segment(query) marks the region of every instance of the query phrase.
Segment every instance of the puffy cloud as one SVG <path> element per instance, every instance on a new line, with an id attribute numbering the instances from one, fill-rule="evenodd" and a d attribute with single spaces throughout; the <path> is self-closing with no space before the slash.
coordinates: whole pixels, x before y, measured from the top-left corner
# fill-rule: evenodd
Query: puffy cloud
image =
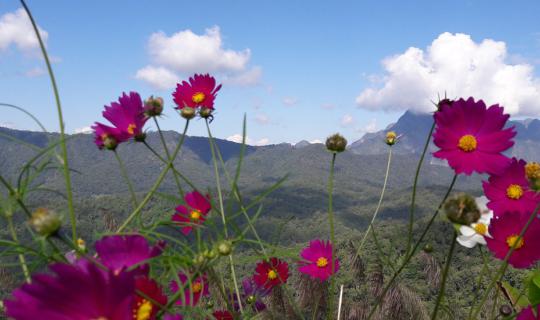
<path id="1" fill-rule="evenodd" d="M 347 114 L 343 116 L 341 120 L 341 126 L 346 127 L 344 126 L 348 126 L 354 123 L 354 119 L 352 115 L 348 114 Z"/>
<path id="2" fill-rule="evenodd" d="M 246 136 L 246 144 L 248 145 L 259 146 L 268 145 L 270 142 L 268 138 L 263 138 L 258 140 L 254 140 Z M 238 143 L 242 143 L 242 138 L 244 137 L 240 134 L 234 134 L 234 135 L 227 137 L 226 140 Z"/>
<path id="3" fill-rule="evenodd" d="M 76 128 L 74 131 L 75 134 L 89 134 L 94 132 L 90 126 L 84 126 L 86 127 Z"/>
<path id="4" fill-rule="evenodd" d="M 318 139 L 314 139 L 314 140 L 309 141 L 309 143 L 314 144 L 320 144 L 324 143 L 322 141 Z"/>
<path id="5" fill-rule="evenodd" d="M 256 123 L 260 124 L 261 125 L 265 125 L 270 123 L 270 118 L 265 114 L 257 114 L 254 119 Z"/>
<path id="6" fill-rule="evenodd" d="M 167 69 L 162 67 L 147 66 L 137 71 L 135 78 L 141 80 L 145 81 L 154 87 L 163 90 L 173 88 L 181 79 L 175 74 Z"/>
<path id="7" fill-rule="evenodd" d="M 365 126 L 356 129 L 360 133 L 372 133 L 377 131 L 377 123 L 376 119 L 371 119 Z"/>
<path id="8" fill-rule="evenodd" d="M 12 45 L 16 46 L 21 51 L 27 53 L 35 52 L 35 50 L 39 48 L 39 43 L 29 19 L 24 9 L 21 8 L 13 12 L 6 13 L 0 17 L 0 50 L 7 50 Z M 49 34 L 44 30 L 38 27 L 42 40 L 46 43 Z"/>
<path id="9" fill-rule="evenodd" d="M 15 123 L 11 122 L 0 122 L 0 127 L 11 129 L 17 129 L 17 125 L 16 127 Z"/>
<path id="10" fill-rule="evenodd" d="M 251 58 L 250 48 L 238 51 L 224 48 L 221 32 L 218 26 L 206 29 L 204 33 L 199 35 L 188 29 L 177 32 L 169 36 L 162 31 L 151 34 L 147 44 L 151 65 L 139 70 L 136 78 L 147 82 L 162 89 L 166 89 L 174 87 L 173 79 L 179 79 L 178 75 L 188 76 L 194 73 L 211 73 L 220 76 L 223 82 L 231 85 L 248 86 L 259 84 L 262 76 L 262 68 L 258 66 L 250 67 L 249 62 Z M 167 79 L 162 81 L 158 80 L 158 75 L 164 75 Z"/>
<path id="11" fill-rule="evenodd" d="M 298 98 L 290 96 L 286 96 L 288 97 L 284 97 L 282 101 L 284 105 L 289 106 L 293 106 L 297 104 L 298 102 Z"/>
<path id="12" fill-rule="evenodd" d="M 355 100 L 360 107 L 372 110 L 384 110 L 391 111 L 409 109 L 420 111 L 434 111 L 433 101 L 437 101 L 439 95 L 444 97 L 445 91 L 450 98 L 472 96 L 478 99 L 482 99 L 488 104 L 498 103 L 504 106 L 506 111 L 514 115 L 531 116 L 540 116 L 540 80 L 534 77 L 533 66 L 525 63 L 510 64 L 505 42 L 486 39 L 479 43 L 474 42 L 468 34 L 443 33 L 424 50 L 412 47 L 408 48 L 405 52 L 382 60 L 386 73 L 382 80 L 382 85 L 364 89 Z"/>

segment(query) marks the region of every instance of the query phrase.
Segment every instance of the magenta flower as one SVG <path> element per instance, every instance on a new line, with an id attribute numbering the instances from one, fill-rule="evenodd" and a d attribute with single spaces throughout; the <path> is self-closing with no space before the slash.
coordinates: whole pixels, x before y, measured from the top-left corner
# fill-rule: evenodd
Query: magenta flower
<path id="1" fill-rule="evenodd" d="M 213 317 L 217 320 L 234 320 L 234 318 L 232 314 L 227 310 L 219 310 L 212 313 Z"/>
<path id="2" fill-rule="evenodd" d="M 194 108 L 201 107 L 213 110 L 214 108 L 214 102 L 217 92 L 221 89 L 221 85 L 216 86 L 215 78 L 208 74 L 202 75 L 196 73 L 193 77 L 189 78 L 189 83 L 183 80 L 182 84 L 177 84 L 176 90 L 173 94 L 173 99 L 176 104 L 178 109 L 182 109 L 186 107 Z"/>
<path id="3" fill-rule="evenodd" d="M 535 311 L 536 313 L 536 317 L 535 314 L 533 312 L 533 307 L 530 306 L 525 309 L 522 310 L 518 315 L 516 319 L 517 320 L 536 320 L 540 319 L 540 310 L 538 306 L 537 306 Z"/>
<path id="4" fill-rule="evenodd" d="M 133 319 L 138 320 L 154 320 L 159 310 L 161 310 L 167 303 L 167 298 L 164 294 L 161 287 L 153 280 L 146 277 L 138 277 L 136 280 L 136 292 L 133 303 L 132 308 Z M 143 293 L 145 297 L 138 293 Z M 146 299 L 147 296 L 150 299 Z"/>
<path id="5" fill-rule="evenodd" d="M 87 264 L 86 269 L 67 264 L 55 264 L 48 267 L 53 273 L 33 275 L 31 284 L 25 284 L 14 291 L 11 298 L 4 301 L 7 316 L 11 319 L 20 320 L 46 319 L 51 320 L 81 320 L 96 319 L 119 320 L 132 320 L 132 305 L 135 292 L 135 282 L 132 273 L 123 272 L 115 275 L 111 272 L 105 272 L 92 264 Z"/>
<path id="6" fill-rule="evenodd" d="M 176 304 L 181 306 L 184 305 L 189 305 L 193 306 L 198 304 L 199 301 L 202 296 L 208 296 L 209 292 L 208 283 L 206 275 L 200 276 L 192 280 L 190 285 L 188 279 L 188 275 L 181 273 L 177 276 L 179 276 L 180 281 L 184 290 L 184 294 L 178 300 Z M 177 281 L 172 281 L 170 284 L 171 291 L 174 293 L 178 292 L 179 288 Z"/>
<path id="7" fill-rule="evenodd" d="M 302 250 L 301 256 L 304 260 L 299 262 L 299 272 L 309 275 L 313 278 L 317 278 L 323 281 L 327 280 L 331 275 L 336 273 L 339 269 L 339 260 L 336 258 L 332 264 L 332 255 L 333 246 L 329 241 L 325 242 L 318 239 L 311 241 L 308 247 Z"/>
<path id="8" fill-rule="evenodd" d="M 488 248 L 494 255 L 497 259 L 504 259 L 511 247 L 516 247 L 507 262 L 516 268 L 528 268 L 540 259 L 540 250 L 537 249 L 540 247 L 540 221 L 535 218 L 526 231 L 523 237 L 519 240 L 519 236 L 529 219 L 530 214 L 519 214 L 507 212 L 499 216 L 492 218 L 489 229 L 489 235 L 485 236 Z"/>
<path id="9" fill-rule="evenodd" d="M 142 263 L 160 254 L 165 246 L 165 242 L 158 242 L 153 248 L 143 236 L 136 234 L 131 235 L 118 235 L 106 236 L 96 242 L 95 247 L 99 261 L 113 272 L 118 273 L 125 269 L 135 266 L 138 274 L 148 274 L 148 265 Z"/>
<path id="10" fill-rule="evenodd" d="M 489 182 L 483 182 L 483 187 L 486 197 L 490 200 L 487 207 L 494 211 L 494 215 L 498 216 L 506 212 L 511 212 L 528 213 L 532 212 L 540 201 L 540 198 L 534 191 L 530 190 L 528 181 L 525 172 L 526 161 L 522 160 L 518 160 L 514 157 L 509 167 L 500 175 L 494 175 L 489 177 Z"/>
<path id="11" fill-rule="evenodd" d="M 106 148 L 112 150 L 114 150 L 119 143 L 126 141 L 129 137 L 121 132 L 119 129 L 112 127 L 97 122 L 91 127 L 94 132 L 94 142 L 98 147 L 100 149 Z"/>
<path id="12" fill-rule="evenodd" d="M 206 215 L 207 215 L 211 208 L 211 204 L 209 200 L 210 199 L 208 195 L 206 197 L 202 195 L 197 191 L 192 191 L 194 192 L 188 193 L 183 197 L 185 201 L 188 206 L 181 205 L 176 208 L 177 213 L 172 216 L 172 221 L 178 222 L 182 226 L 181 231 L 184 235 L 188 235 L 192 230 L 194 225 L 202 224 L 205 220 Z"/>
<path id="13" fill-rule="evenodd" d="M 109 106 L 105 106 L 105 109 L 102 114 L 107 119 L 126 136 L 138 138 L 144 135 L 143 128 L 148 118 L 145 114 L 145 109 L 141 98 L 139 94 L 135 92 L 130 92 L 129 96 L 124 92 L 117 102 L 112 102 Z"/>
<path id="14" fill-rule="evenodd" d="M 253 279 L 257 286 L 264 289 L 271 289 L 282 284 L 287 282 L 289 275 L 289 270 L 287 262 L 284 261 L 275 257 L 273 257 L 266 261 L 259 262 L 256 266 L 255 274 L 253 275 Z"/>
<path id="15" fill-rule="evenodd" d="M 474 172 L 480 173 L 499 174 L 510 164 L 510 159 L 501 153 L 514 145 L 512 139 L 516 134 L 514 127 L 503 129 L 509 117 L 508 113 L 503 115 L 503 108 L 498 105 L 492 105 L 488 109 L 482 100 L 475 102 L 472 97 L 467 100 L 460 99 L 450 104 L 441 104 L 440 109 L 434 114 L 436 129 L 433 135 L 435 145 L 441 149 L 433 154 L 437 158 L 446 159 L 456 173 L 470 175 Z"/>

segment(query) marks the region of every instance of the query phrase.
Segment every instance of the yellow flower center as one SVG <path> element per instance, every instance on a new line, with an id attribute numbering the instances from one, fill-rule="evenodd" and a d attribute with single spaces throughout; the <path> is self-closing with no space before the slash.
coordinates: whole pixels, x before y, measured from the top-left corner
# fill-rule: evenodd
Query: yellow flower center
<path id="1" fill-rule="evenodd" d="M 506 240 L 507 243 L 510 248 L 515 247 L 516 250 L 521 248 L 524 244 L 524 239 L 522 238 L 518 240 L 519 235 L 510 235 Z"/>
<path id="2" fill-rule="evenodd" d="M 478 223 L 474 226 L 474 230 L 479 234 L 482 235 L 486 235 L 488 228 L 484 223 Z"/>
<path id="3" fill-rule="evenodd" d="M 476 138 L 472 135 L 467 134 L 463 136 L 459 139 L 458 146 L 462 151 L 469 152 L 474 151 L 477 147 L 477 142 Z"/>
<path id="4" fill-rule="evenodd" d="M 142 301 L 137 304 L 137 310 L 135 314 L 133 315 L 133 319 L 138 320 L 148 320 L 150 319 L 153 307 L 151 302 L 145 299 L 142 300 Z"/>
<path id="5" fill-rule="evenodd" d="M 192 220 L 199 220 L 201 216 L 201 212 L 197 210 L 193 210 L 192 212 L 191 210 L 190 216 Z"/>
<path id="6" fill-rule="evenodd" d="M 521 186 L 514 184 L 512 184 L 507 188 L 506 193 L 508 198 L 512 199 L 517 200 L 521 198 L 523 194 L 523 190 Z"/>
<path id="7" fill-rule="evenodd" d="M 192 284 L 192 289 L 193 293 L 197 293 L 201 292 L 203 288 L 201 283 L 200 282 L 196 282 Z"/>
<path id="8" fill-rule="evenodd" d="M 270 280 L 272 280 L 276 279 L 278 275 L 276 271 L 274 270 L 270 270 L 267 275 Z"/>
<path id="9" fill-rule="evenodd" d="M 134 130 L 137 128 L 135 124 L 131 123 L 133 124 L 129 124 L 127 130 L 127 132 L 131 135 L 135 134 L 134 133 Z"/>
<path id="10" fill-rule="evenodd" d="M 317 259 L 316 263 L 317 267 L 322 268 L 327 266 L 328 265 L 328 261 L 325 257 L 321 257 Z"/>
<path id="11" fill-rule="evenodd" d="M 192 101 L 197 104 L 203 102 L 205 98 L 205 94 L 201 92 L 196 92 L 192 97 Z"/>

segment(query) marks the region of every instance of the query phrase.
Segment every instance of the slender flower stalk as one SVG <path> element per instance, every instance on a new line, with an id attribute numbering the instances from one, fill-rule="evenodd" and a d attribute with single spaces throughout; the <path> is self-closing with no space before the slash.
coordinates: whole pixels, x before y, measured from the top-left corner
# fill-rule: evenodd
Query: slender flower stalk
<path id="1" fill-rule="evenodd" d="M 122 232 L 129 224 L 133 219 L 139 215 L 144 207 L 150 200 L 161 184 L 165 177 L 168 171 L 172 167 L 172 163 L 177 156 L 183 144 L 189 125 L 189 120 L 186 120 L 186 122 L 183 133 L 177 146 L 172 155 L 171 159 L 172 160 L 168 162 L 166 167 L 164 168 L 154 184 L 151 189 L 143 200 L 138 206 L 127 218 L 122 225 L 118 228 L 117 233 Z"/>
<path id="2" fill-rule="evenodd" d="M 389 175 L 390 168 L 392 156 L 392 148 L 389 148 L 388 158 L 386 171 L 383 185 L 378 203 L 370 223 L 366 232 L 363 237 L 357 250 L 356 256 L 358 256 L 360 253 L 367 238 L 373 227 L 373 224 L 377 216 L 381 206 L 384 196 L 386 188 Z"/>
<path id="3" fill-rule="evenodd" d="M 444 296 L 445 288 L 448 275 L 453 255 L 455 247 L 457 240 L 456 242 L 457 235 L 455 231 L 453 233 L 452 241 L 448 255 L 445 263 L 445 267 L 442 276 L 442 280 L 439 292 L 437 298 L 433 313 L 431 319 L 433 320 L 437 319 L 437 314 L 439 309 L 440 303 L 441 303 Z"/>
<path id="4" fill-rule="evenodd" d="M 54 94 L 56 103 L 60 129 L 60 137 L 61 143 L 60 143 L 62 154 L 62 161 L 64 176 L 66 184 L 66 193 L 68 209 L 72 231 L 72 239 L 74 243 L 76 243 L 77 237 L 76 220 L 73 203 L 73 198 L 70 173 L 67 150 L 65 139 L 65 129 L 60 98 L 55 78 L 49 58 L 44 44 L 35 21 L 29 9 L 24 0 L 20 0 L 20 1 L 30 20 L 39 43 L 47 68 Z"/>
<path id="5" fill-rule="evenodd" d="M 121 174 L 123 177 L 128 187 L 128 188 L 131 198 L 134 210 L 136 207 L 137 209 L 138 202 L 131 179 L 130 179 L 125 166 L 120 156 L 116 150 L 114 150 L 115 157 L 117 160 L 119 164 Z"/>
<path id="6" fill-rule="evenodd" d="M 208 119 L 205 119 L 205 122 L 209 139 L 211 153 L 212 155 L 216 185 L 217 190 L 221 216 L 223 225 L 223 229 L 225 238 L 228 238 L 228 231 L 223 202 L 223 197 L 221 189 L 221 182 L 220 182 L 218 166 L 216 152 L 214 149 L 214 142 L 213 137 L 210 130 L 209 123 Z M 229 256 L 230 268 L 236 295 L 237 295 L 239 308 L 241 313 L 243 313 L 243 308 L 241 296 L 238 285 L 235 271 L 233 254 L 231 253 Z"/>
<path id="7" fill-rule="evenodd" d="M 26 261 L 24 254 L 20 253 L 19 252 L 18 256 L 22 271 L 23 271 L 24 276 L 25 280 L 27 283 L 31 283 L 31 280 L 30 275 Z M 8 227 L 11 235 L 14 242 L 18 244 L 19 242 L 13 223 L 13 220 L 11 216 L 7 216 L 6 218 L 8 222 Z"/>
<path id="8" fill-rule="evenodd" d="M 334 180 L 335 162 L 337 153 L 333 152 L 331 161 L 329 178 L 328 181 L 328 216 L 330 231 L 330 243 L 335 247 L 335 228 L 334 223 L 333 200 L 333 188 Z M 330 286 L 329 293 L 330 297 L 328 300 L 328 319 L 330 320 L 333 315 L 333 301 L 332 297 L 334 289 L 335 284 L 334 277 L 330 277 Z M 331 262 L 332 260 L 331 268 L 331 274 L 333 275 L 335 271 L 334 269 L 335 267 L 333 262 L 335 261 L 335 251 L 333 248 L 331 255 Z"/>
<path id="9" fill-rule="evenodd" d="M 167 146 L 166 142 L 164 138 L 163 133 L 159 125 L 159 123 L 156 117 L 153 117 L 155 124 L 159 134 L 160 139 L 167 157 L 167 160 L 172 162 L 170 153 Z M 179 192 L 181 197 L 183 198 L 184 197 L 184 193 L 180 183 L 178 175 L 176 170 L 173 170 L 173 176 Z"/>

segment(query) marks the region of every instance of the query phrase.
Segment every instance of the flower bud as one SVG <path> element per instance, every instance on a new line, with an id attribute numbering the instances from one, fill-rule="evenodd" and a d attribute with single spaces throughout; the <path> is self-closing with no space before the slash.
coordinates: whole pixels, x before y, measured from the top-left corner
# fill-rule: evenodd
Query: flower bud
<path id="1" fill-rule="evenodd" d="M 441 106 L 453 106 L 451 105 L 455 102 L 454 101 L 446 98 L 444 99 L 439 101 L 437 105 L 437 110 L 439 110 L 443 107 Z"/>
<path id="2" fill-rule="evenodd" d="M 432 245 L 428 243 L 429 244 L 427 244 L 423 247 L 423 251 L 427 253 L 429 253 L 433 252 L 433 247 Z"/>
<path id="3" fill-rule="evenodd" d="M 525 167 L 525 170 L 527 178 L 531 180 L 535 180 L 540 178 L 540 164 L 537 162 L 528 162 Z"/>
<path id="4" fill-rule="evenodd" d="M 144 142 L 146 138 L 146 133 L 143 132 L 139 134 L 134 137 L 134 140 L 138 142 Z"/>
<path id="5" fill-rule="evenodd" d="M 201 265 L 205 263 L 206 259 L 204 255 L 202 254 L 200 254 L 196 256 L 193 260 L 193 264 L 196 265 Z"/>
<path id="6" fill-rule="evenodd" d="M 344 152 L 347 144 L 347 140 L 344 137 L 337 133 L 327 138 L 326 142 L 326 146 L 328 150 L 334 153 Z"/>
<path id="7" fill-rule="evenodd" d="M 212 300 L 208 300 L 210 301 L 207 301 L 206 306 L 209 310 L 210 309 L 214 308 L 214 302 Z"/>
<path id="8" fill-rule="evenodd" d="M 397 135 L 394 131 L 390 131 L 386 133 L 386 138 L 385 143 L 390 146 L 394 145 L 397 141 Z"/>
<path id="9" fill-rule="evenodd" d="M 257 299 L 256 298 L 254 295 L 249 295 L 246 299 L 247 304 L 251 304 L 255 303 Z"/>
<path id="10" fill-rule="evenodd" d="M 213 109 L 208 108 L 204 107 L 200 109 L 199 114 L 202 118 L 206 119 L 211 117 L 212 115 Z"/>
<path id="11" fill-rule="evenodd" d="M 159 116 L 163 112 L 164 104 L 163 98 L 159 97 L 153 98 L 155 97 L 151 96 L 145 101 L 145 115 L 149 117 L 154 117 Z"/>
<path id="12" fill-rule="evenodd" d="M 480 217 L 481 213 L 475 201 L 474 197 L 464 193 L 461 193 L 446 201 L 443 206 L 443 210 L 450 221 L 462 225 L 469 225 L 477 221 Z"/>
<path id="13" fill-rule="evenodd" d="M 505 304 L 500 307 L 499 311 L 501 315 L 507 317 L 513 314 L 513 308 L 510 306 L 506 304 Z"/>
<path id="14" fill-rule="evenodd" d="M 37 208 L 32 214 L 29 223 L 30 225 L 39 235 L 47 237 L 53 235 L 60 229 L 62 222 L 60 216 L 54 212 L 49 210 L 45 208 Z"/>
<path id="15" fill-rule="evenodd" d="M 225 256 L 227 256 L 231 254 L 232 250 L 232 245 L 231 241 L 224 240 L 218 244 L 217 249 L 220 255 Z"/>
<path id="16" fill-rule="evenodd" d="M 185 107 L 181 109 L 181 116 L 186 119 L 188 120 L 194 118 L 196 114 L 196 110 L 193 108 L 185 106 Z"/>
<path id="17" fill-rule="evenodd" d="M 107 135 L 103 140 L 103 146 L 108 150 L 115 150 L 118 144 L 117 140 L 113 136 Z"/>
<path id="18" fill-rule="evenodd" d="M 77 246 L 81 251 L 85 252 L 86 250 L 86 243 L 83 239 L 79 238 L 78 240 L 77 238 Z"/>
<path id="19" fill-rule="evenodd" d="M 216 258 L 218 254 L 216 250 L 214 249 L 210 250 L 205 250 L 203 253 L 204 257 L 211 260 L 212 259 Z"/>

